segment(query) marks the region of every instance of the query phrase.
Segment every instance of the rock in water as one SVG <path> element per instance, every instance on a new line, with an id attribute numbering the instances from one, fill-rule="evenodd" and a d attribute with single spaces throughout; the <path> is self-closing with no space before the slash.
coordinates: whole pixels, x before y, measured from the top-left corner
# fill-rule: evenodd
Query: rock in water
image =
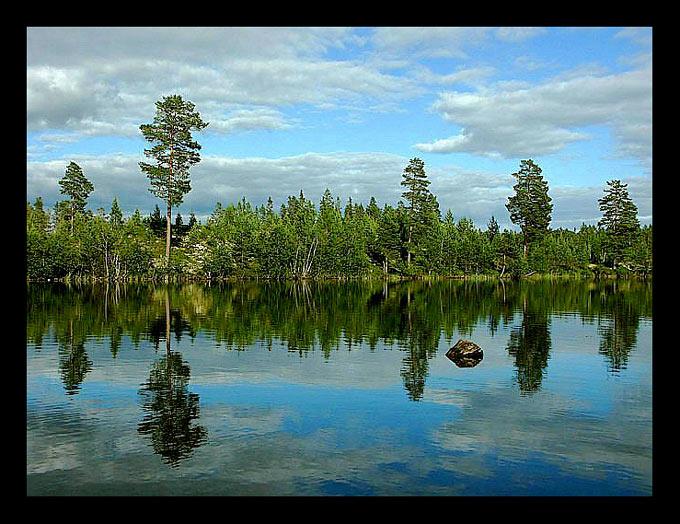
<path id="1" fill-rule="evenodd" d="M 446 355 L 457 367 L 475 367 L 483 358 L 483 349 L 470 340 L 460 339 L 453 347 L 449 349 Z"/>

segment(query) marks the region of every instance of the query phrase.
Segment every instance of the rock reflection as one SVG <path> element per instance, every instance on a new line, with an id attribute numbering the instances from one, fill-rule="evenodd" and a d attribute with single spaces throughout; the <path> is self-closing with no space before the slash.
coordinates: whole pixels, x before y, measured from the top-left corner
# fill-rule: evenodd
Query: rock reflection
<path id="1" fill-rule="evenodd" d="M 207 439 L 207 429 L 193 422 L 199 417 L 199 395 L 187 391 L 190 378 L 190 368 L 179 352 L 171 350 L 171 317 L 169 297 L 166 289 L 166 305 L 165 328 L 166 352 L 164 356 L 154 362 L 147 382 L 143 384 L 139 392 L 142 397 L 142 407 L 146 414 L 138 426 L 139 433 L 150 438 L 154 452 L 161 455 L 166 462 L 173 467 L 177 467 L 182 459 L 186 458 Z M 175 314 L 176 319 L 180 320 Z"/>
<path id="2" fill-rule="evenodd" d="M 106 286 L 71 286 L 60 284 L 30 284 L 27 294 L 27 340 L 39 345 L 46 334 L 53 330 L 60 345 L 60 369 L 67 392 L 76 393 L 92 366 L 83 342 L 88 338 L 109 337 L 111 355 L 118 356 L 124 336 L 137 348 L 141 339 L 149 338 L 157 349 L 163 341 L 202 333 L 227 350 L 246 351 L 254 347 L 283 347 L 302 356 L 313 350 L 321 350 L 325 359 L 332 359 L 335 351 L 363 346 L 371 350 L 396 348 L 403 353 L 400 369 L 391 372 L 399 375 L 409 399 L 417 401 L 423 398 L 430 362 L 444 341 L 473 336 L 474 330 L 487 329 L 492 337 L 508 336 L 506 351 L 513 357 L 520 389 L 523 393 L 540 390 L 548 365 L 551 348 L 550 318 L 565 311 L 599 325 L 600 353 L 608 360 L 610 372 L 624 371 L 631 351 L 635 348 L 640 317 L 652 317 L 652 291 L 650 282 L 565 280 L 527 282 L 461 281 L 450 280 L 395 282 L 376 281 L 326 282 L 217 282 L 209 286 L 195 283 L 163 286 L 149 283 L 122 284 L 110 292 Z M 168 310 L 166 296 L 174 306 Z"/>

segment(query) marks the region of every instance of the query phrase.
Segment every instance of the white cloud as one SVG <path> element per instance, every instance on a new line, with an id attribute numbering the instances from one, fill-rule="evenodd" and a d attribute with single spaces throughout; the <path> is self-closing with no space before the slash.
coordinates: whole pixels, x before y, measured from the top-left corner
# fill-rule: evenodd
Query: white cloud
<path id="1" fill-rule="evenodd" d="M 508 158 L 544 155 L 562 150 L 571 142 L 589 139 L 589 135 L 580 129 L 589 126 L 608 126 L 618 141 L 618 152 L 623 155 L 632 155 L 646 167 L 651 167 L 651 72 L 648 68 L 611 75 L 589 75 L 561 80 L 554 80 L 532 87 L 481 89 L 474 93 L 442 92 L 432 108 L 448 121 L 463 128 L 458 135 L 428 143 L 417 143 L 414 147 L 420 151 L 441 153 L 462 152 L 484 155 L 496 154 Z"/>
<path id="2" fill-rule="evenodd" d="M 318 204 L 326 188 L 345 203 L 350 195 L 357 202 L 375 196 L 379 202 L 395 205 L 401 194 L 400 176 L 409 159 L 385 153 L 349 153 L 339 152 L 325 154 L 311 153 L 283 158 L 237 158 L 203 155 L 201 162 L 192 169 L 192 190 L 185 198 L 179 210 L 183 215 L 193 210 L 197 216 L 210 214 L 219 200 L 225 205 L 237 202 L 244 196 L 253 204 L 263 204 L 270 195 L 278 207 L 290 196 L 297 196 L 302 189 L 306 197 Z M 58 180 L 63 177 L 68 163 L 72 160 L 80 165 L 86 177 L 91 180 L 95 188 L 89 199 L 88 208 L 108 207 L 116 196 L 125 215 L 130 215 L 137 207 L 143 212 L 149 212 L 161 201 L 150 195 L 148 181 L 136 163 L 144 159 L 142 155 L 109 154 L 98 156 L 80 155 L 61 160 L 27 162 L 27 197 L 30 202 L 40 195 L 47 206 L 52 206 L 56 201 L 65 198 L 59 192 Z"/>
<path id="3" fill-rule="evenodd" d="M 489 77 L 495 72 L 494 68 L 489 66 L 467 67 L 460 66 L 453 72 L 446 74 L 438 74 L 434 73 L 428 68 L 424 66 L 418 66 L 414 68 L 414 76 L 421 81 L 428 84 L 437 84 L 446 85 L 459 84 L 473 86 L 479 83 Z"/>
<path id="4" fill-rule="evenodd" d="M 75 68 L 57 68 L 49 66 L 39 66 L 27 68 L 27 129 L 70 129 L 77 128 L 79 123 L 88 118 L 99 117 L 104 109 L 110 106 L 117 94 L 112 85 L 94 80 L 83 70 Z"/>
<path id="5" fill-rule="evenodd" d="M 651 53 L 627 57 L 636 70 L 615 74 L 595 62 L 563 72 L 536 86 L 522 76 L 489 84 L 490 79 L 501 72 L 475 57 L 462 64 L 457 60 L 495 42 L 518 42 L 543 34 L 544 28 L 416 27 L 365 29 L 321 28 L 27 28 L 27 127 L 32 136 L 27 148 L 27 197 L 42 196 L 48 206 L 60 197 L 57 184 L 70 160 L 78 161 L 95 184 L 91 207 L 108 206 L 115 195 L 128 214 L 136 207 L 149 212 L 157 202 L 145 188 L 149 185 L 136 163 L 143 159 L 142 144 L 137 155 L 85 155 L 49 162 L 38 162 L 42 155 L 81 138 L 104 136 L 140 137 L 139 125 L 154 117 L 154 101 L 177 91 L 195 103 L 204 120 L 211 124 L 204 132 L 223 135 L 258 130 L 292 130 L 315 125 L 301 118 L 334 111 L 323 124 L 335 125 L 339 122 L 374 125 L 376 112 L 409 118 L 413 109 L 402 102 L 427 94 L 431 85 L 449 86 L 430 107 L 456 130 L 429 138 L 402 139 L 405 155 L 410 144 L 424 153 L 462 152 L 499 159 L 535 157 L 563 151 L 569 144 L 586 141 L 604 125 L 610 129 L 618 149 L 602 151 L 604 160 L 616 156 L 636 159 L 651 173 Z M 408 157 L 383 153 L 313 153 L 269 159 L 206 155 L 194 170 L 193 187 L 180 212 L 210 213 L 218 199 L 226 204 L 245 196 L 252 202 L 263 202 L 271 194 L 278 204 L 301 189 L 317 203 L 326 187 L 345 201 L 349 195 L 358 200 L 374 196 L 382 203 L 397 204 L 401 191 L 399 180 Z M 427 168 L 443 210 L 451 208 L 457 218 L 468 216 L 482 227 L 492 213 L 501 223 L 507 215 L 504 204 L 511 190 L 505 174 Z M 554 201 L 575 206 L 568 216 L 556 203 L 555 220 L 572 221 L 598 214 L 591 195 L 554 187 Z M 651 194 L 645 193 L 648 178 L 642 177 L 635 189 L 641 196 L 640 215 L 651 215 Z M 525 56 L 509 63 L 528 69 L 545 66 L 558 71 L 558 62 L 535 62 Z M 630 29 L 617 36 L 643 43 L 650 30 Z M 453 60 L 440 62 L 418 60 L 439 57 Z"/>
<path id="6" fill-rule="evenodd" d="M 34 200 L 36 196 L 41 196 L 46 205 L 52 207 L 56 201 L 68 198 L 61 194 L 58 182 L 64 175 L 68 164 L 73 161 L 80 165 L 86 177 L 94 184 L 95 188 L 89 199 L 89 209 L 95 209 L 101 206 L 109 208 L 114 196 L 118 197 L 119 202 L 132 212 L 136 206 L 149 204 L 147 198 L 140 189 L 147 186 L 145 177 L 139 169 L 137 162 L 144 158 L 130 155 L 113 154 L 101 156 L 75 155 L 66 159 L 43 161 L 27 161 L 26 185 L 28 201 Z"/>
<path id="7" fill-rule="evenodd" d="M 407 52 L 413 57 L 447 57 L 466 58 L 467 54 L 463 49 L 477 45 L 488 39 L 489 29 L 480 27 L 381 27 L 374 30 L 372 41 L 377 49 L 383 53 L 400 55 Z"/>
<path id="8" fill-rule="evenodd" d="M 215 120 L 210 120 L 209 125 L 212 132 L 228 134 L 237 132 L 266 129 L 285 129 L 293 127 L 295 124 L 287 120 L 281 112 L 266 108 L 259 108 L 255 109 L 241 109 L 235 110 L 229 113 L 223 118 Z"/>
<path id="9" fill-rule="evenodd" d="M 373 30 L 372 42 L 380 52 L 395 55 L 407 54 L 413 58 L 430 57 L 469 58 L 467 50 L 484 44 L 494 37 L 500 41 L 514 43 L 523 41 L 546 32 L 546 28 L 518 27 L 492 28 L 481 27 L 383 27 Z"/>
<path id="10" fill-rule="evenodd" d="M 139 123 L 153 117 L 153 102 L 170 93 L 179 92 L 196 104 L 204 118 L 215 124 L 206 131 L 231 133 L 240 129 L 279 129 L 291 126 L 278 114 L 278 107 L 302 104 L 353 104 L 367 107 L 409 97 L 419 92 L 413 80 L 384 73 L 373 63 L 360 61 L 323 59 L 325 51 L 364 43 L 350 29 L 336 28 L 29 28 L 27 42 L 27 130 L 70 130 L 89 135 L 137 135 Z"/>
<path id="11" fill-rule="evenodd" d="M 73 60 L 79 61 L 92 60 L 106 62 L 123 57 L 138 57 L 142 49 L 145 56 L 174 62 L 183 61 L 206 64 L 227 61 L 235 57 L 252 58 L 272 57 L 319 56 L 332 48 L 342 48 L 349 42 L 356 44 L 352 29 L 333 27 L 310 28 L 259 27 L 29 27 L 27 31 L 27 60 L 29 64 L 48 63 L 63 65 L 71 64 Z"/>

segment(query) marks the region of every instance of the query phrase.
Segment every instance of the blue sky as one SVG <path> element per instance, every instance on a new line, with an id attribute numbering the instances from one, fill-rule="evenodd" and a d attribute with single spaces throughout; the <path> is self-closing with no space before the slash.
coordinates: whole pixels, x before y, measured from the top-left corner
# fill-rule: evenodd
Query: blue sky
<path id="1" fill-rule="evenodd" d="M 617 177 L 627 184 L 642 223 L 652 223 L 652 123 L 652 28 L 395 27 L 359 28 L 320 27 L 152 28 L 28 27 L 27 32 L 27 200 L 41 196 L 48 207 L 61 199 L 58 183 L 70 161 L 76 161 L 96 187 L 89 200 L 89 208 L 109 207 L 115 196 L 127 216 L 137 208 L 146 215 L 160 202 L 148 192 L 149 182 L 137 167 L 146 146 L 138 127 L 153 120 L 156 101 L 174 92 L 193 102 L 209 126 L 194 137 L 202 144 L 202 162 L 192 169 L 192 189 L 178 212 L 207 217 L 219 201 L 226 205 L 245 197 L 254 204 L 264 203 L 270 195 L 277 206 L 301 190 L 318 203 L 326 187 L 343 200 L 366 201 L 373 195 L 380 205 L 399 201 L 401 173 L 411 157 L 422 158 L 443 212 L 450 208 L 456 219 L 466 216 L 483 228 L 493 214 L 503 227 L 512 227 L 505 206 L 521 159 L 532 158 L 542 167 L 554 204 L 552 227 L 579 227 L 582 222 L 595 223 L 601 215 L 597 203 L 607 181 Z"/>

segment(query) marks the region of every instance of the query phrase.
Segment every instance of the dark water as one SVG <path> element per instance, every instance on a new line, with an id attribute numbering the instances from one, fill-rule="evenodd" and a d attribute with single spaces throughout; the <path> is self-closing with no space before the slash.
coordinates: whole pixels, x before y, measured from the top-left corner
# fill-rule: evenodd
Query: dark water
<path id="1" fill-rule="evenodd" d="M 445 283 L 356 283 L 294 284 L 257 283 L 158 285 L 149 284 L 70 286 L 63 284 L 29 284 L 27 291 L 27 494 L 38 495 L 652 495 L 652 288 L 651 283 L 571 281 L 523 283 Z M 445 353 L 462 337 L 483 347 L 483 359 L 474 367 L 458 367 Z"/>

